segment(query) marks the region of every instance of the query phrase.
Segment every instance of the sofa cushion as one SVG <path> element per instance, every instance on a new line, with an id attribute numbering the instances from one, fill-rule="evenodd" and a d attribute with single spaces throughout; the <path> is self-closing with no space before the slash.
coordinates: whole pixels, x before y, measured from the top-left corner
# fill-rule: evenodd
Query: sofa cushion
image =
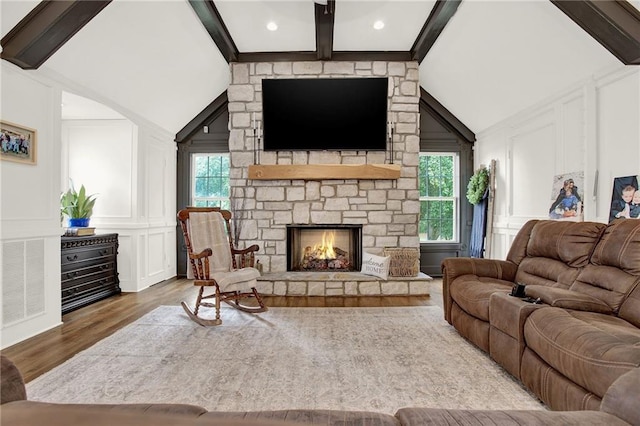
<path id="1" fill-rule="evenodd" d="M 596 411 L 568 411 L 562 412 L 558 411 L 514 410 L 463 410 L 432 408 L 402 408 L 395 414 L 403 426 L 427 426 L 431 425 L 446 426 L 516 426 L 520 425 L 535 426 L 561 425 L 566 426 L 608 426 L 627 425 L 627 423 L 610 414 Z"/>
<path id="2" fill-rule="evenodd" d="M 515 236 L 511 244 L 511 246 L 507 255 L 506 260 L 517 265 L 527 256 L 527 247 L 533 228 L 540 220 L 534 219 L 528 221 L 523 225 Z"/>
<path id="3" fill-rule="evenodd" d="M 622 304 L 618 313 L 618 317 L 622 318 L 636 326 L 640 328 L 640 277 L 636 282 L 635 286 L 631 291 L 629 295 Z"/>
<path id="4" fill-rule="evenodd" d="M 534 298 L 540 298 L 542 302 L 550 306 L 575 310 L 595 312 L 609 314 L 613 312 L 612 308 L 606 303 L 592 296 L 574 291 L 560 288 L 551 288 L 546 286 L 528 285 L 525 291 L 527 296 Z"/>
<path id="5" fill-rule="evenodd" d="M 237 412 L 219 412 L 213 411 L 205 414 L 200 418 L 203 420 L 210 420 L 219 419 L 226 420 L 239 419 L 255 421 L 273 421 L 292 422 L 295 424 L 306 424 L 330 426 L 360 426 L 399 426 L 400 424 L 396 418 L 388 414 L 375 412 L 363 411 L 324 410 L 316 409 L 293 409 L 291 410 L 257 411 Z"/>
<path id="6" fill-rule="evenodd" d="M 569 289 L 573 291 L 594 297 L 606 303 L 614 313 L 618 312 L 622 303 L 629 293 L 640 279 L 640 278 L 615 267 L 589 264 L 583 269 Z"/>
<path id="7" fill-rule="evenodd" d="M 640 221 L 623 219 L 612 222 L 606 229 L 595 248 L 589 264 L 580 273 L 569 289 L 593 296 L 607 303 L 615 313 L 619 312 L 621 306 L 630 293 L 640 283 Z M 622 317 L 629 320 L 637 326 L 640 322 L 640 317 L 636 310 L 631 310 L 626 309 Z"/>
<path id="8" fill-rule="evenodd" d="M 601 398 L 610 386 L 619 376 L 640 365 L 640 329 L 617 317 L 590 312 L 574 311 L 551 307 L 546 307 L 534 311 L 525 323 L 524 330 L 526 345 L 548 364 L 569 379 Z"/>
<path id="9" fill-rule="evenodd" d="M 601 223 L 587 222 L 537 221 L 531 228 L 529 238 L 526 247 L 525 257 L 520 260 L 516 280 L 525 284 L 543 285 L 564 288 L 569 288 L 578 276 L 581 268 L 587 265 L 590 257 L 606 225 Z"/>
<path id="10" fill-rule="evenodd" d="M 540 257 L 558 260 L 574 268 L 579 268 L 586 265 L 606 225 L 594 222 L 573 222 L 551 221 L 540 221 L 533 227 L 527 247 L 527 257 Z"/>
<path id="11" fill-rule="evenodd" d="M 640 277 L 640 221 L 636 220 L 621 219 L 615 221 L 607 227 L 602 237 L 595 248 L 590 262 L 595 265 L 609 266 L 618 268 L 633 276 Z"/>
<path id="12" fill-rule="evenodd" d="M 538 285 L 552 287 L 569 288 L 573 283 L 580 273 L 580 269 L 569 266 L 560 260 L 542 257 L 526 257 L 520 264 L 516 276 L 516 281 L 528 285 Z"/>
<path id="13" fill-rule="evenodd" d="M 489 322 L 489 302 L 491 294 L 500 291 L 507 292 L 511 290 L 513 283 L 511 282 L 492 278 L 480 277 L 476 275 L 465 275 L 455 279 L 450 285 L 449 291 L 452 298 L 459 307 L 469 314 L 477 318 Z"/>

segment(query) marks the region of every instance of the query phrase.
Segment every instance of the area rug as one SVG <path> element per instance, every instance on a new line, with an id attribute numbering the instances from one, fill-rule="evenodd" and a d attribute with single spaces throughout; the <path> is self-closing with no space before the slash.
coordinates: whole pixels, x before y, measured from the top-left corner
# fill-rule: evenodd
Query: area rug
<path id="1" fill-rule="evenodd" d="M 202 327 L 190 321 L 182 309 L 176 306 L 162 306 L 26 385 L 29 399 L 52 402 L 81 403 L 186 403 L 200 405 L 210 410 L 239 411 L 307 408 L 326 409 L 369 410 L 393 414 L 398 408 L 410 406 L 477 409 L 546 409 L 539 401 L 485 354 L 463 339 L 443 318 L 443 311 L 437 306 L 374 308 L 273 308 L 260 315 L 246 314 L 228 307 L 223 309 L 223 325 L 216 327 Z"/>

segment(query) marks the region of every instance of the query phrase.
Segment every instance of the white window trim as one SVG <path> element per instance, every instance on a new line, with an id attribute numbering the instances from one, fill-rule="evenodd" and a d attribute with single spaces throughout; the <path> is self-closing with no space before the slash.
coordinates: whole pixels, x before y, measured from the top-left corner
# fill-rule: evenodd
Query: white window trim
<path id="1" fill-rule="evenodd" d="M 460 242 L 460 231 L 459 227 L 460 217 L 460 156 L 458 152 L 439 152 L 421 151 L 418 156 L 454 156 L 454 169 L 453 173 L 454 195 L 453 197 L 437 197 L 419 196 L 419 201 L 453 201 L 454 214 L 453 227 L 453 240 L 426 240 L 420 239 L 421 244 L 456 244 Z"/>
<path id="2" fill-rule="evenodd" d="M 196 158 L 200 157 L 219 156 L 223 156 L 229 158 L 229 153 L 192 153 L 190 161 L 190 200 L 191 206 L 195 206 L 197 201 L 219 201 L 221 205 L 223 201 L 228 201 L 230 204 L 230 197 L 195 197 L 196 189 L 196 183 L 195 168 Z"/>

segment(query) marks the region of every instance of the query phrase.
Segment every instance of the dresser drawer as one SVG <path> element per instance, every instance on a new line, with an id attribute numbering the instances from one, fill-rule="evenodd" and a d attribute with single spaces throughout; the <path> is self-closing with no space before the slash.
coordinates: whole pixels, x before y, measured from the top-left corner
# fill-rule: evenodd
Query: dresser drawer
<path id="1" fill-rule="evenodd" d="M 115 280 L 113 276 L 103 276 L 101 277 L 95 277 L 95 279 L 83 282 L 76 285 L 70 285 L 62 289 L 63 304 L 66 298 L 67 299 L 74 297 L 80 297 L 107 289 L 113 288 L 115 285 Z"/>
<path id="2" fill-rule="evenodd" d="M 113 255 L 98 257 L 94 257 L 87 259 L 64 263 L 64 261 L 61 265 L 61 271 L 63 275 L 69 272 L 82 270 L 86 270 L 91 267 L 98 266 L 110 263 L 116 263 L 116 256 L 114 253 Z"/>
<path id="3" fill-rule="evenodd" d="M 97 265 L 82 269 L 66 272 L 62 274 L 62 279 L 61 283 L 62 289 L 70 287 L 77 286 L 86 282 L 95 281 L 101 278 L 114 276 L 115 262 L 111 262 L 109 263 Z"/>
<path id="4" fill-rule="evenodd" d="M 92 282 L 88 282 L 78 286 L 62 290 L 62 314 L 66 313 L 80 307 L 85 306 L 94 302 L 120 293 L 120 288 L 113 277 L 107 277 Z"/>
<path id="5" fill-rule="evenodd" d="M 116 246 L 97 246 L 89 249 L 81 250 L 69 250 L 62 253 L 61 260 L 62 266 L 78 262 L 94 260 L 109 256 L 116 256 Z"/>
<path id="6" fill-rule="evenodd" d="M 66 313 L 104 298 L 121 292 L 117 270 L 117 255 L 118 245 L 117 234 L 103 234 L 94 236 L 74 237 L 63 237 L 61 248 L 61 284 L 62 314 Z"/>

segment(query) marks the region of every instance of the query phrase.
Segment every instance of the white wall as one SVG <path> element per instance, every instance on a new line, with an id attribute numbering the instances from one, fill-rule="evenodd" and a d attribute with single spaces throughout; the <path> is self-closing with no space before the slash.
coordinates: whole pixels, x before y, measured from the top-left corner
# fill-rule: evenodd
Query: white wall
<path id="1" fill-rule="evenodd" d="M 0 256 L 2 260 L 1 287 L 2 310 L 1 319 L 0 346 L 4 347 L 58 325 L 61 319 L 60 260 L 60 238 L 61 231 L 59 215 L 60 173 L 60 124 L 53 117 L 60 115 L 60 90 L 53 85 L 35 80 L 14 66 L 2 61 L 0 68 L 1 104 L 0 117 L 4 120 L 35 129 L 37 133 L 37 165 L 31 165 L 1 161 L 0 166 L 1 203 L 0 208 Z"/>
<path id="2" fill-rule="evenodd" d="M 175 190 L 176 156 L 175 144 L 168 135 L 135 124 L 126 120 L 62 120 L 62 142 L 63 164 L 63 188 L 72 180 L 77 189 L 83 183 L 89 192 L 98 194 L 91 225 L 100 233 L 114 232 L 119 234 L 118 269 L 121 289 L 126 292 L 136 292 L 158 282 L 176 275 L 175 258 Z"/>
<path id="3" fill-rule="evenodd" d="M 56 326 L 61 323 L 60 234 L 59 197 L 71 177 L 77 185 L 84 183 L 90 192 L 99 193 L 91 223 L 101 233 L 119 233 L 118 273 L 123 291 L 137 291 L 176 275 L 175 245 L 176 149 L 172 135 L 126 111 L 118 111 L 132 120 L 61 121 L 61 92 L 69 89 L 69 82 L 39 71 L 24 71 L 5 61 L 1 61 L 1 103 L 0 118 L 38 130 L 38 161 L 36 166 L 0 161 L 1 192 L 0 211 L 0 253 L 2 260 L 0 347 L 4 348 Z M 81 88 L 73 84 L 73 92 L 83 95 Z"/>
<path id="4" fill-rule="evenodd" d="M 620 66 L 583 81 L 547 100 L 531 107 L 477 134 L 475 149 L 475 165 L 489 164 L 492 159 L 496 160 L 496 190 L 493 231 L 489 257 L 504 258 L 517 231 L 527 220 L 548 218 L 548 210 L 551 200 L 553 176 L 580 171 L 585 172 L 584 187 L 580 189 L 585 200 L 585 220 L 607 223 L 614 177 L 640 175 L 640 68 L 628 66 Z"/>

